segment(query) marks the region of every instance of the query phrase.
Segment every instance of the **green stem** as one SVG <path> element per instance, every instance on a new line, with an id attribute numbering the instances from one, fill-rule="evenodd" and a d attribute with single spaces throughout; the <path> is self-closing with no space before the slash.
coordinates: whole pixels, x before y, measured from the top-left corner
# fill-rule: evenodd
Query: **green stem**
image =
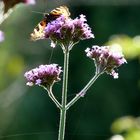
<path id="1" fill-rule="evenodd" d="M 65 130 L 66 116 L 66 111 L 67 97 L 67 92 L 68 78 L 68 71 L 69 57 L 69 51 L 66 50 L 64 53 L 64 67 L 63 76 L 63 80 L 62 95 L 62 107 L 60 115 L 60 120 L 59 129 L 59 133 L 58 140 L 64 140 Z"/>
<path id="2" fill-rule="evenodd" d="M 82 97 L 84 97 L 84 96 L 89 88 L 91 87 L 96 80 L 102 73 L 99 73 L 95 74 L 95 75 L 87 84 L 74 98 L 73 98 L 66 106 L 67 111 L 74 103 Z"/>
<path id="3" fill-rule="evenodd" d="M 44 89 L 48 91 L 48 94 L 49 96 L 59 109 L 62 109 L 62 106 L 55 97 L 52 91 L 52 86 L 51 86 L 48 88 L 47 88 L 43 86 Z"/>

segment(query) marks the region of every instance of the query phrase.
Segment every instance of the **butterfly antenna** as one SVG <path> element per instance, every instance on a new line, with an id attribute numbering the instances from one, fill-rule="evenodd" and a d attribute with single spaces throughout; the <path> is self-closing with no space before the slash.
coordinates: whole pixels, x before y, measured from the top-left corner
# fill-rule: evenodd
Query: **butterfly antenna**
<path id="1" fill-rule="evenodd" d="M 44 15 L 44 13 L 42 12 L 33 11 L 31 12 L 36 13 Z"/>

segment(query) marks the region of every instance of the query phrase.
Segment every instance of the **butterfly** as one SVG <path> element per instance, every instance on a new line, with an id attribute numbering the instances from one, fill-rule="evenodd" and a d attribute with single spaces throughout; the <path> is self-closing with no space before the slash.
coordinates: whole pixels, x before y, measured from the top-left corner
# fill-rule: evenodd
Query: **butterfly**
<path id="1" fill-rule="evenodd" d="M 44 30 L 48 23 L 56 19 L 62 15 L 66 18 L 67 18 L 71 15 L 70 14 L 68 7 L 63 5 L 63 6 L 58 7 L 54 9 L 49 13 L 44 14 L 44 16 L 43 20 L 39 22 L 37 26 L 34 28 L 33 33 L 31 33 L 31 40 L 35 41 L 41 39 L 45 38 L 44 37 Z"/>

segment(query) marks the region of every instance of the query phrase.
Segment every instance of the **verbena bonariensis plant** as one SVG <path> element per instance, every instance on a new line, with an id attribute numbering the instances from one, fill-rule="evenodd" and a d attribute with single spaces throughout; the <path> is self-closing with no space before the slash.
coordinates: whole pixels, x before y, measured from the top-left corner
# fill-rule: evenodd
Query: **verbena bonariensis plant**
<path id="1" fill-rule="evenodd" d="M 48 39 L 48 37 L 51 41 L 51 46 L 54 47 L 57 45 L 60 45 L 63 51 L 64 57 L 63 79 L 62 94 L 62 99 L 61 103 L 56 99 L 53 93 L 52 88 L 55 82 L 61 81 L 60 80 L 60 75 L 62 71 L 60 66 L 58 64 L 40 65 L 40 66 L 25 73 L 25 75 L 24 75 L 27 80 L 27 85 L 30 86 L 37 85 L 42 87 L 46 90 L 47 90 L 49 96 L 56 105 L 60 110 L 60 118 L 59 133 L 58 140 L 64 140 L 65 129 L 66 119 L 66 113 L 69 108 L 82 97 L 84 97 L 87 92 L 87 90 L 91 87 L 98 77 L 104 73 L 111 74 L 114 78 L 118 78 L 118 73 L 114 70 L 123 64 L 127 62 L 126 61 L 121 51 L 116 49 L 117 47 L 114 50 L 112 47 L 106 46 L 102 46 L 100 47 L 96 45 L 86 49 L 85 51 L 87 56 L 88 57 L 92 59 L 96 67 L 95 74 L 91 79 L 85 86 L 71 101 L 67 103 L 67 96 L 68 78 L 69 54 L 71 51 L 74 45 L 78 43 L 81 40 L 91 39 L 94 38 L 94 34 L 92 33 L 91 29 L 87 23 L 87 21 L 85 15 L 80 15 L 79 18 L 72 19 L 70 18 L 64 18 L 66 17 L 62 15 L 60 16 L 54 20 L 49 22 L 46 26 L 43 32 L 43 39 Z"/>

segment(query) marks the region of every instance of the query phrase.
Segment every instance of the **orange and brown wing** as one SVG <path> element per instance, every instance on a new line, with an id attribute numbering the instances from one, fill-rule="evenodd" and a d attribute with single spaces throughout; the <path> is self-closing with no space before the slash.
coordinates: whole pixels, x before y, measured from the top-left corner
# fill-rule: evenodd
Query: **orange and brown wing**
<path id="1" fill-rule="evenodd" d="M 63 15 L 66 17 L 69 17 L 70 15 L 70 14 L 69 10 L 67 6 L 61 6 L 57 8 L 56 8 L 49 13 L 49 15 L 56 16 L 60 17 L 58 16 Z"/>
<path id="2" fill-rule="evenodd" d="M 36 41 L 34 40 L 44 39 L 45 35 L 44 30 L 47 24 L 47 23 L 46 19 L 45 19 L 41 21 L 34 29 L 33 33 L 31 33 L 31 40 Z"/>

